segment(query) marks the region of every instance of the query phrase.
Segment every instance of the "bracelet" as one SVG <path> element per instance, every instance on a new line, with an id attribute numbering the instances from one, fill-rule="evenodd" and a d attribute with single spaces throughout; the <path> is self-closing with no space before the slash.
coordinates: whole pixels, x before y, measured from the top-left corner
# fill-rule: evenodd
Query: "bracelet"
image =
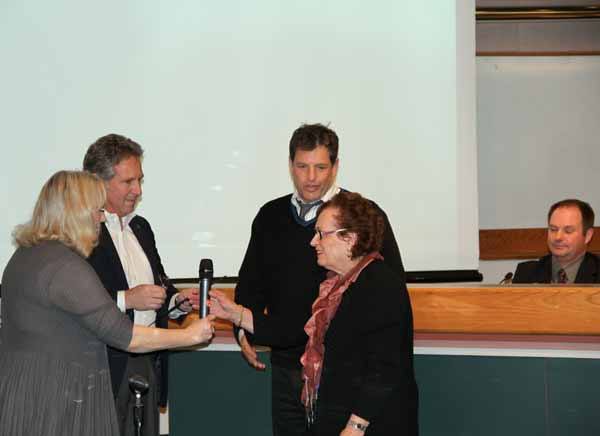
<path id="1" fill-rule="evenodd" d="M 241 306 L 242 308 L 240 312 L 239 323 L 238 321 L 237 327 L 241 327 L 243 319 L 244 308 L 245 307 Z"/>
<path id="2" fill-rule="evenodd" d="M 348 427 L 358 430 L 362 432 L 366 431 L 368 426 L 369 426 L 369 423 L 365 424 L 360 423 L 351 419 L 349 419 L 346 425 Z"/>

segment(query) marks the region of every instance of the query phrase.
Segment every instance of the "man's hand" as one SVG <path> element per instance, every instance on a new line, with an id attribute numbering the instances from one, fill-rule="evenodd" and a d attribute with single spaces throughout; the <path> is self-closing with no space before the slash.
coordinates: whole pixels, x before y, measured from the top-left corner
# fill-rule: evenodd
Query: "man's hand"
<path id="1" fill-rule="evenodd" d="M 266 365 L 258 359 L 256 348 L 249 343 L 245 335 L 242 335 L 239 342 L 240 344 L 242 355 L 249 365 L 257 370 L 261 371 L 265 370 Z"/>
<path id="2" fill-rule="evenodd" d="M 199 310 L 200 299 L 199 296 L 199 290 L 196 288 L 187 288 L 179 291 L 176 297 L 176 305 L 185 298 L 189 299 L 178 308 L 185 312 L 189 312 L 193 309 L 195 310 Z"/>
<path id="3" fill-rule="evenodd" d="M 166 298 L 166 292 L 164 288 L 160 286 L 147 284 L 142 284 L 125 291 L 125 301 L 126 309 L 145 310 L 159 310 L 164 303 Z"/>

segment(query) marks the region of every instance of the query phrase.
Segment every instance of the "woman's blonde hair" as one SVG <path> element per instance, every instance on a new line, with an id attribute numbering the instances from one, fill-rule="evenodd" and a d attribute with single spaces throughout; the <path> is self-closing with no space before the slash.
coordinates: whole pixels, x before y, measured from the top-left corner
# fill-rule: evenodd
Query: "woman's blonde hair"
<path id="1" fill-rule="evenodd" d="M 54 240 L 59 241 L 87 258 L 98 242 L 98 227 L 94 219 L 94 214 L 103 207 L 106 199 L 106 194 L 103 182 L 96 176 L 90 173 L 82 171 L 59 171 L 50 177 L 41 190 L 36 203 L 31 220 L 24 224 L 17 226 L 13 234 L 16 245 L 28 247 L 36 245 L 43 241 Z"/>

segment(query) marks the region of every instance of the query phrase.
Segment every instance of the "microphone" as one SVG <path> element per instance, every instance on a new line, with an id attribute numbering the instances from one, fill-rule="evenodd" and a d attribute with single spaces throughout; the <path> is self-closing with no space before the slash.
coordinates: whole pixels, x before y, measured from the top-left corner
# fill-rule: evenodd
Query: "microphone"
<path id="1" fill-rule="evenodd" d="M 507 272 L 504 277 L 499 283 L 499 285 L 507 285 L 512 284 L 513 274 L 512 272 Z"/>
<path id="2" fill-rule="evenodd" d="M 149 387 L 149 382 L 142 376 L 138 374 L 135 374 L 128 378 L 130 390 L 135 394 L 140 396 L 144 395 L 147 391 Z"/>
<path id="3" fill-rule="evenodd" d="M 200 318 L 205 318 L 209 312 L 207 303 L 209 298 L 208 293 L 212 285 L 213 275 L 213 263 L 211 259 L 202 259 L 199 266 L 199 277 L 200 299 Z"/>
<path id="4" fill-rule="evenodd" d="M 143 412 L 144 406 L 142 402 L 141 397 L 146 394 L 149 388 L 149 383 L 146 378 L 138 374 L 133 374 L 128 379 L 130 391 L 135 394 L 134 415 L 134 428 L 136 436 L 142 436 L 143 418 Z"/>

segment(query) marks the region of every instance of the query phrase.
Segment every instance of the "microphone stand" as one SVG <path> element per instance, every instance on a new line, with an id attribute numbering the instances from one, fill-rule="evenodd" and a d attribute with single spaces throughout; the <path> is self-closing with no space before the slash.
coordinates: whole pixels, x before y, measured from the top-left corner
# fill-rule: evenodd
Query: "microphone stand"
<path id="1" fill-rule="evenodd" d="M 144 406 L 142 402 L 142 396 L 146 394 L 148 390 L 149 386 L 148 382 L 143 376 L 137 375 L 132 375 L 129 379 L 129 385 L 130 389 L 135 396 L 135 401 L 133 417 L 134 417 L 134 432 L 136 436 L 142 436 L 143 416 L 143 412 Z"/>

